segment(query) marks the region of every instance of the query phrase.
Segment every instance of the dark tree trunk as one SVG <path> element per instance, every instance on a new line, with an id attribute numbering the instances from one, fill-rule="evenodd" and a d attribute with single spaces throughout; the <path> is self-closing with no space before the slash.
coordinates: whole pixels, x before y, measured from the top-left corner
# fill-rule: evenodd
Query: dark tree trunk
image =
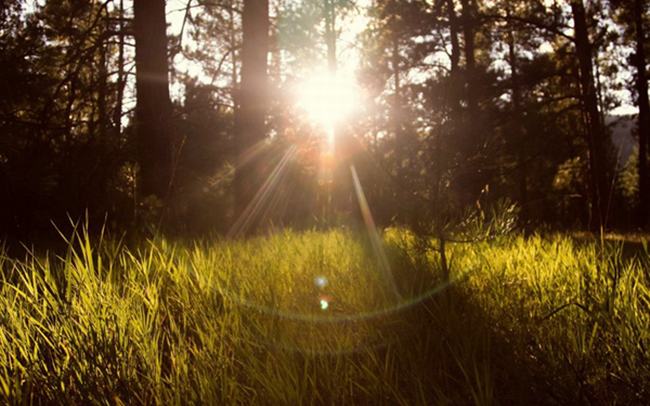
<path id="1" fill-rule="evenodd" d="M 163 199 L 168 196 L 171 186 L 172 159 L 171 142 L 171 114 L 172 110 L 169 92 L 168 63 L 165 11 L 165 0 L 134 0 L 134 29 L 136 45 L 136 89 L 137 93 L 136 122 L 138 161 L 140 166 L 139 185 L 139 193 L 143 196 L 153 195 Z"/>
<path id="2" fill-rule="evenodd" d="M 586 134 L 589 152 L 590 175 L 591 179 L 591 209 L 592 227 L 596 228 L 605 226 L 606 218 L 606 212 L 609 199 L 607 173 L 606 134 L 602 125 L 598 108 L 598 102 L 593 73 L 592 45 L 589 38 L 585 9 L 582 0 L 573 0 L 571 4 L 575 29 L 575 45 L 580 71 L 580 78 L 582 105 L 585 112 L 587 134 Z M 594 218 L 598 223 L 593 223 Z"/>
<path id="3" fill-rule="evenodd" d="M 238 69 L 237 52 L 237 45 L 235 25 L 235 20 L 234 9 L 235 5 L 234 0 L 230 0 L 228 11 L 229 35 L 229 43 L 231 54 L 231 65 L 232 63 L 231 79 L 233 106 L 234 111 L 236 112 L 238 108 L 238 101 L 235 95 L 235 89 L 237 89 L 238 83 L 238 74 L 237 67 Z"/>
<path id="4" fill-rule="evenodd" d="M 467 90 L 466 95 L 468 106 L 467 110 L 471 118 L 477 110 L 477 103 L 475 83 L 476 68 L 475 47 L 475 12 L 472 0 L 461 0 L 463 25 L 464 49 L 467 79 Z"/>
<path id="5" fill-rule="evenodd" d="M 105 135 L 110 123 L 107 103 L 108 91 L 108 68 L 107 61 L 108 47 L 104 44 L 98 48 L 99 55 L 98 56 L 98 97 L 97 101 L 98 117 L 98 126 L 99 124 L 98 134 L 101 142 L 105 142 Z"/>
<path id="6" fill-rule="evenodd" d="M 119 17 L 118 40 L 117 72 L 117 82 L 116 84 L 117 88 L 116 103 L 113 115 L 113 125 L 116 129 L 117 134 L 121 134 L 121 128 L 123 109 L 123 103 L 124 89 L 126 84 L 125 75 L 125 57 L 124 59 L 125 42 L 124 11 L 124 7 L 123 0 L 120 0 L 119 5 Z"/>
<path id="7" fill-rule="evenodd" d="M 268 100 L 268 79 L 269 7 L 269 0 L 244 0 L 242 20 L 243 30 L 243 39 L 241 59 L 241 77 L 236 116 L 236 134 L 239 153 L 243 154 L 257 143 L 265 139 L 266 135 L 266 116 Z M 239 168 L 236 174 L 237 202 L 241 214 L 254 198 L 255 194 L 265 177 L 264 168 L 258 157 Z"/>
<path id="8" fill-rule="evenodd" d="M 100 207 L 105 206 L 106 191 L 111 169 L 108 148 L 111 142 L 107 137 L 110 127 L 110 116 L 108 102 L 109 94 L 108 90 L 109 82 L 108 64 L 109 52 L 108 45 L 105 43 L 98 47 L 98 58 L 97 109 L 97 122 L 98 126 L 96 135 L 91 142 L 92 150 L 99 154 L 96 159 L 103 164 L 94 166 L 93 170 L 87 175 L 85 188 L 89 206 Z M 105 31 L 109 31 L 108 18 L 106 21 Z"/>
<path id="9" fill-rule="evenodd" d="M 334 73 L 337 69 L 336 24 L 336 12 L 334 0 L 324 0 L 325 24 L 325 37 L 327 49 L 327 53 L 328 65 L 330 72 Z"/>
<path id="10" fill-rule="evenodd" d="M 483 160 L 485 155 L 480 151 L 484 144 L 483 140 L 485 132 L 481 127 L 483 120 L 479 105 L 479 99 L 480 89 L 482 85 L 478 79 L 478 72 L 476 60 L 476 45 L 475 41 L 478 24 L 476 4 L 473 0 L 461 0 L 461 16 L 464 44 L 465 68 L 463 74 L 463 83 L 458 84 L 464 86 L 463 93 L 466 106 L 462 111 L 460 123 L 460 130 L 455 134 L 459 141 L 459 151 L 462 158 L 462 169 L 456 177 L 456 194 L 460 200 L 460 205 L 471 205 L 476 201 L 488 180 L 480 169 L 484 164 Z"/>
<path id="11" fill-rule="evenodd" d="M 458 37 L 458 23 L 455 8 L 454 0 L 447 0 L 447 11 L 450 34 L 451 50 L 451 74 L 457 73 L 459 65 L 460 57 L 460 47 Z"/>
<path id="12" fill-rule="evenodd" d="M 399 105 L 401 84 L 400 81 L 400 73 L 399 62 L 400 58 L 399 53 L 399 38 L 396 26 L 393 33 L 392 44 L 392 67 L 394 79 L 395 93 L 394 93 L 396 105 Z"/>
<path id="13" fill-rule="evenodd" d="M 400 75 L 401 75 L 400 68 L 399 39 L 398 24 L 394 17 L 391 21 L 392 29 L 392 47 L 391 64 L 394 82 L 394 88 L 392 112 L 393 117 L 394 133 L 397 140 L 402 139 L 402 119 L 401 90 Z"/>
<path id="14" fill-rule="evenodd" d="M 644 4 L 644 0 L 635 0 L 634 9 L 634 19 L 636 42 L 636 53 L 634 56 L 634 64 L 637 71 L 635 84 L 637 96 L 637 102 L 639 109 L 638 125 L 639 147 L 638 172 L 639 174 L 639 226 L 644 227 L 650 226 L 650 185 L 648 161 L 648 140 L 650 136 L 650 105 L 648 97 L 648 84 L 646 68 L 646 59 L 644 46 L 646 42 L 645 34 L 643 26 Z"/>
<path id="15" fill-rule="evenodd" d="M 446 3 L 451 49 L 450 62 L 450 78 L 447 99 L 449 100 L 450 108 L 450 120 L 452 123 L 458 120 L 460 104 L 458 88 L 458 77 L 461 52 L 459 41 L 459 22 L 455 10 L 455 4 L 454 0 L 447 0 Z"/>
<path id="16" fill-rule="evenodd" d="M 519 202 L 521 206 L 521 220 L 525 224 L 528 217 L 528 167 L 527 163 L 528 157 L 527 148 L 526 131 L 522 107 L 521 85 L 519 77 L 515 36 L 516 31 L 513 26 L 509 26 L 507 35 L 508 55 L 508 60 L 511 70 L 512 119 L 515 131 L 517 145 L 516 147 L 518 164 L 519 186 Z M 507 10 L 508 17 L 510 17 L 511 9 Z"/>
<path id="17" fill-rule="evenodd" d="M 442 199 L 443 193 L 442 174 L 447 166 L 447 160 L 449 156 L 453 154 L 453 149 L 448 147 L 455 144 L 449 140 L 457 140 L 459 135 L 457 130 L 461 115 L 460 114 L 459 67 L 461 54 L 461 50 L 459 40 L 459 19 L 456 13 L 454 0 L 447 0 L 444 4 L 446 10 L 451 49 L 450 60 L 450 75 L 445 87 L 446 94 L 444 98 L 447 102 L 447 117 L 445 121 L 444 129 L 436 133 L 432 147 L 434 151 L 432 166 L 433 180 L 432 189 L 435 213 L 440 213 L 442 209 Z"/>

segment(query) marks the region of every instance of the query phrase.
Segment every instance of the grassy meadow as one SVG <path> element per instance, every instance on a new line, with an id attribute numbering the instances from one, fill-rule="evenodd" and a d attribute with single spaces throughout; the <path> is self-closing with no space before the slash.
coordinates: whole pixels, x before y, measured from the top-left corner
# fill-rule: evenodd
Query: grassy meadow
<path id="1" fill-rule="evenodd" d="M 595 241 L 586 237 L 559 235 L 509 236 L 485 242 L 447 245 L 452 281 L 443 282 L 437 252 L 423 250 L 416 237 L 401 229 L 388 229 L 383 234 L 383 253 L 377 252 L 364 234 L 341 230 L 284 233 L 248 240 L 183 243 L 157 238 L 135 247 L 123 245 L 119 239 L 89 237 L 81 231 L 69 241 L 67 253 L 34 254 L 18 259 L 0 253 L 0 397 L 4 403 L 127 404 L 400 404 L 648 404 L 650 395 L 650 252 L 645 242 Z M 380 266 L 384 254 L 389 272 Z"/>

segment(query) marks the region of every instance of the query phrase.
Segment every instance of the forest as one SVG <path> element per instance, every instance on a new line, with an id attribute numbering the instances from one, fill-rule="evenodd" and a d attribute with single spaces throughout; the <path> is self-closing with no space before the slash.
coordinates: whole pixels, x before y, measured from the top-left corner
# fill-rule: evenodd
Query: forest
<path id="1" fill-rule="evenodd" d="M 650 2 L 646 0 L 3 0 L 0 11 L 0 402 L 10 404 L 527 404 L 650 404 L 650 106 L 648 90 L 650 54 Z"/>

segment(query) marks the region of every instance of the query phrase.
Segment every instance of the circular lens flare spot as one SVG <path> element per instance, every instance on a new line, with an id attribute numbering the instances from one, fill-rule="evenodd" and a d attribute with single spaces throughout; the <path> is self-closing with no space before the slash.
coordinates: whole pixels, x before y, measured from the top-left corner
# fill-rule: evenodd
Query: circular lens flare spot
<path id="1" fill-rule="evenodd" d="M 321 310 L 325 311 L 326 310 L 327 310 L 329 306 L 329 302 L 325 299 L 320 299 L 320 302 L 319 302 Z"/>
<path id="2" fill-rule="evenodd" d="M 321 310 L 324 311 L 328 310 L 333 300 L 331 296 L 325 294 L 321 294 L 318 298 L 318 303 Z"/>
<path id="3" fill-rule="evenodd" d="M 325 288 L 328 284 L 329 283 L 327 278 L 323 276 L 316 276 L 318 277 L 314 278 L 314 283 L 317 287 L 321 289 Z"/>

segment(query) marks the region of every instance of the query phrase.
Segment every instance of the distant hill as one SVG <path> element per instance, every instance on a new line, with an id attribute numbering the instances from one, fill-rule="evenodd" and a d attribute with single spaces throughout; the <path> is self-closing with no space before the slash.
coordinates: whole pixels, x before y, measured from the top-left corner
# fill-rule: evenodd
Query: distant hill
<path id="1" fill-rule="evenodd" d="M 636 138 L 634 135 L 634 131 L 636 131 L 636 117 L 633 115 L 611 115 L 606 117 L 605 122 L 612 133 L 612 141 L 617 150 L 620 155 L 621 164 L 624 164 L 629 158 L 637 144 Z"/>

